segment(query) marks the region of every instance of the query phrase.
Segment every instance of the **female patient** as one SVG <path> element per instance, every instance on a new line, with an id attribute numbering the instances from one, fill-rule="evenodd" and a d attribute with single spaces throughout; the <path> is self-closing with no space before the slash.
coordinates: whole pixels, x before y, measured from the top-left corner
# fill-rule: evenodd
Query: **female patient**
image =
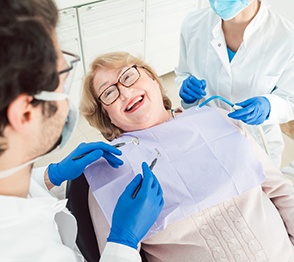
<path id="1" fill-rule="evenodd" d="M 165 203 L 162 213 L 167 219 L 162 218 L 157 224 L 156 233 L 151 234 L 141 244 L 149 261 L 294 261 L 293 237 L 294 233 L 294 190 L 292 185 L 275 167 L 255 142 L 245 134 L 241 127 L 214 109 L 205 109 L 197 111 L 193 108 L 175 115 L 171 109 L 171 101 L 165 96 L 163 88 L 158 77 L 151 67 L 139 59 L 123 52 L 118 52 L 102 55 L 95 59 L 85 82 L 81 107 L 81 111 L 91 125 L 100 130 L 104 137 L 112 143 L 127 142 L 131 135 L 141 138 L 139 146 L 122 146 L 124 164 L 119 173 L 112 177 L 106 169 L 103 183 L 102 181 L 98 187 L 95 181 L 89 181 L 92 191 L 105 197 L 98 203 L 91 194 L 89 200 L 93 221 L 100 249 L 104 248 L 106 238 L 110 231 L 108 206 L 110 202 L 111 194 L 116 195 L 120 184 L 126 183 L 125 177 L 130 175 L 129 169 L 142 155 L 150 163 L 154 156 L 158 158 L 155 168 L 164 193 Z M 177 199 L 178 203 L 168 206 L 170 196 Z M 171 181 L 176 179 L 181 176 L 181 180 Z M 154 147 L 157 153 L 151 152 Z M 194 175 L 196 180 L 192 182 Z M 194 201 L 196 205 L 190 205 Z"/>

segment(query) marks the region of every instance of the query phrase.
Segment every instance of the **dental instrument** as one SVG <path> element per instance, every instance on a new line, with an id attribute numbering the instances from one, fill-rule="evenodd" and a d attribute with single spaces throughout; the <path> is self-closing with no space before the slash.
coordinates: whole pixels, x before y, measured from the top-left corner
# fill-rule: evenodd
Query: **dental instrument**
<path id="1" fill-rule="evenodd" d="M 138 138 L 134 136 L 135 137 L 131 137 L 133 138 L 129 141 L 115 144 L 116 145 L 112 145 L 117 148 L 118 148 L 125 145 L 129 143 L 133 143 L 135 145 L 139 145 L 139 140 Z"/>
<path id="2" fill-rule="evenodd" d="M 132 196 L 133 200 L 135 198 L 139 191 L 142 185 L 143 177 L 142 179 L 137 187 L 134 192 Z M 157 156 L 151 163 L 149 167 L 152 172 L 152 170 L 153 168 L 157 162 Z"/>
<path id="3" fill-rule="evenodd" d="M 130 141 L 118 143 L 113 145 L 113 147 L 118 148 L 130 143 L 134 144 L 135 145 L 139 145 L 139 139 L 136 137 L 134 135 Z M 82 158 L 91 152 L 87 152 L 87 153 L 82 154 L 78 156 L 72 158 L 72 160 L 77 160 Z"/>

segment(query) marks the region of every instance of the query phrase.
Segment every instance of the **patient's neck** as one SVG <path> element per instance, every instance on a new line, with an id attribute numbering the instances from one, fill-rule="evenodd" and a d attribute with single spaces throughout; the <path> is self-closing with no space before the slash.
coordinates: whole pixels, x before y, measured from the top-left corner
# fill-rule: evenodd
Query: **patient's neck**
<path id="1" fill-rule="evenodd" d="M 165 110 L 160 113 L 160 117 L 159 117 L 157 122 L 152 125 L 153 126 L 159 125 L 164 123 L 170 120 L 175 118 L 178 114 L 182 113 L 182 109 L 180 108 L 173 109 L 173 108 L 169 110 Z"/>
<path id="2" fill-rule="evenodd" d="M 163 110 L 159 112 L 158 113 L 156 117 L 157 118 L 152 119 L 148 124 L 146 123 L 145 127 L 141 129 L 145 129 L 162 124 L 173 118 L 171 111 L 172 110 Z M 135 129 L 134 131 L 136 131 Z"/>

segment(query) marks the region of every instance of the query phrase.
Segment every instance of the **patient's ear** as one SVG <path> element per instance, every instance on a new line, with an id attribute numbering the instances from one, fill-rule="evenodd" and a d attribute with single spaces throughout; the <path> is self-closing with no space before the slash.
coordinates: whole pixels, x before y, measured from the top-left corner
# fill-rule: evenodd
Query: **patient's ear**
<path id="1" fill-rule="evenodd" d="M 25 94 L 21 94 L 10 103 L 7 110 L 7 116 L 9 123 L 13 129 L 14 129 L 19 132 L 24 132 L 28 131 L 29 128 L 30 130 L 30 125 L 32 121 L 32 115 L 33 111 L 32 111 L 34 108 L 30 102 L 33 100 L 33 97 Z"/>

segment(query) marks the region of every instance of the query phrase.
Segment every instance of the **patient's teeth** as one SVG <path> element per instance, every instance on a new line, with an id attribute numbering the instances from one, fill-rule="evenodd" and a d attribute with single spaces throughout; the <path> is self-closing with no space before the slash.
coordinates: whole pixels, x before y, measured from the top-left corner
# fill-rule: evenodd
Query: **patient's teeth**
<path id="1" fill-rule="evenodd" d="M 128 106 L 126 110 L 129 111 L 130 111 L 133 106 L 137 103 L 141 101 L 142 101 L 143 97 L 139 97 L 135 100 L 134 100 L 132 104 Z"/>

